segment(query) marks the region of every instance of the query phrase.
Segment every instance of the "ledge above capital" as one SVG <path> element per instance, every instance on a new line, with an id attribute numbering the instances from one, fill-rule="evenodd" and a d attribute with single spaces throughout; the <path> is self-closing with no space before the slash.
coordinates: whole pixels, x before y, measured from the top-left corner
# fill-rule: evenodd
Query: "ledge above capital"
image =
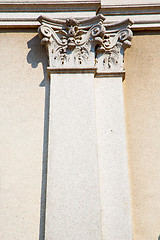
<path id="1" fill-rule="evenodd" d="M 58 69 L 62 69 L 71 68 L 75 69 L 90 68 L 97 68 L 99 72 L 106 72 L 106 74 L 112 72 L 118 72 L 123 71 L 123 62 L 124 52 L 126 48 L 131 46 L 131 40 L 133 35 L 130 27 L 133 23 L 128 19 L 126 21 L 113 23 L 114 24 L 105 24 L 105 17 L 101 14 L 92 18 L 80 19 L 75 19 L 71 18 L 65 19 L 52 19 L 42 16 L 41 15 L 38 19 L 41 24 L 38 30 L 39 36 L 41 39 L 41 44 L 45 46 L 47 50 L 49 59 L 49 68 Z"/>

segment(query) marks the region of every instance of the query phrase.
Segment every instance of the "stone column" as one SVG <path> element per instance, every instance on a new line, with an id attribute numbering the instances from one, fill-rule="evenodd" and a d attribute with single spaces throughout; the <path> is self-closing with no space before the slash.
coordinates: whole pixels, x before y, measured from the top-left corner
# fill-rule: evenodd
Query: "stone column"
<path id="1" fill-rule="evenodd" d="M 50 19 L 44 17 L 40 17 L 41 26 L 39 29 L 39 35 L 41 39 L 41 43 L 45 45 L 48 51 L 49 61 L 48 73 L 50 77 L 50 95 L 49 140 L 46 217 L 46 225 L 45 240 L 69 240 L 73 239 L 98 240 L 111 240 L 115 239 L 124 240 L 132 240 L 129 194 L 128 171 L 126 153 L 122 87 L 123 67 L 123 59 L 124 49 L 130 45 L 132 33 L 128 26 L 132 23 L 128 20 L 122 23 L 106 25 L 104 16 L 99 15 L 93 18 L 81 20 L 69 19 L 64 20 Z"/>

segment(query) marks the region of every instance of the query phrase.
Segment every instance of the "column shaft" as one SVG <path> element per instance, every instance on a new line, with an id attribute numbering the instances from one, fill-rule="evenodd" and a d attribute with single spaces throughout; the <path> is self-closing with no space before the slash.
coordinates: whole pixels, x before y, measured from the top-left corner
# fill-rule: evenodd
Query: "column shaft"
<path id="1" fill-rule="evenodd" d="M 102 231 L 102 240 L 111 240 L 115 239 L 124 240 L 131 240 L 132 238 L 131 222 L 130 207 L 129 186 L 128 171 L 126 148 L 125 134 L 124 111 L 123 101 L 122 82 L 122 77 L 105 77 L 96 78 L 96 105 L 97 127 L 98 151 L 98 155 L 99 165 L 101 209 Z"/>
<path id="2" fill-rule="evenodd" d="M 52 74 L 51 72 L 50 79 L 51 83 L 50 92 L 50 109 L 49 132 L 49 147 L 48 166 L 47 189 L 46 224 L 46 240 L 85 240 L 100 240 L 100 205 L 98 179 L 97 156 L 96 122 L 95 115 L 95 96 L 94 73 L 60 73 Z"/>

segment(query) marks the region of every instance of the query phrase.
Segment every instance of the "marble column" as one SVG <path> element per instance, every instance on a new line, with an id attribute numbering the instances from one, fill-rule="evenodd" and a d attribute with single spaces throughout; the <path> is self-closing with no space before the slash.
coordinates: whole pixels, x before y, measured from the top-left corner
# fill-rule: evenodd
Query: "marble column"
<path id="1" fill-rule="evenodd" d="M 41 43 L 46 46 L 49 58 L 49 66 L 47 70 L 50 77 L 50 100 L 48 162 L 47 189 L 45 240 L 69 240 L 73 239 L 98 240 L 111 240 L 115 239 L 124 240 L 132 240 L 128 170 L 126 148 L 122 83 L 123 73 L 123 57 L 125 48 L 130 46 L 130 41 L 132 37 L 132 33 L 129 27 L 132 23 L 128 20 L 121 23 L 113 24 L 105 24 L 105 16 L 99 15 L 93 18 L 80 20 L 70 19 L 50 19 L 43 17 L 38 17 L 41 24 L 39 31 L 39 35 L 41 39 Z"/>

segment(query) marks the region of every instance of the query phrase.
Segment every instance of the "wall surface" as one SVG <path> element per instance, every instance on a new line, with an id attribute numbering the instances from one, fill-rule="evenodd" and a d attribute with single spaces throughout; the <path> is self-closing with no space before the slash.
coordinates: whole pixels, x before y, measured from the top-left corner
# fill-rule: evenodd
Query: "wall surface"
<path id="1" fill-rule="evenodd" d="M 131 190 L 133 224 L 134 240 L 158 240 L 160 233 L 160 163 L 160 84 L 160 69 L 159 65 L 160 59 L 160 53 L 158 49 L 160 48 L 160 32 L 147 32 L 142 35 L 134 35 L 132 42 L 132 47 L 126 50 L 125 61 L 126 76 L 124 84 L 125 108 L 126 112 L 127 134 L 129 163 Z"/>
<path id="2" fill-rule="evenodd" d="M 39 38 L 36 33 L 28 32 L 3 32 L 0 33 L 1 44 L 0 57 L 1 61 L 0 68 L 0 100 L 1 104 L 0 111 L 0 210 L 0 239 L 5 240 L 26 240 L 39 239 L 40 212 L 41 204 L 42 168 L 45 171 L 43 162 L 46 156 L 45 148 L 46 138 L 46 124 L 48 87 L 48 83 L 44 78 L 43 65 L 46 69 L 47 59 L 45 50 L 41 47 Z"/>
<path id="3" fill-rule="evenodd" d="M 1 104 L 0 111 L 0 179 L 1 183 L 0 190 L 0 204 L 1 209 L 0 222 L 0 239 L 5 240 L 30 240 L 39 239 L 39 231 L 41 240 L 43 239 L 44 207 L 45 180 L 47 149 L 48 104 L 49 96 L 49 83 L 46 76 L 47 59 L 46 52 L 41 46 L 36 30 L 32 32 L 16 31 L 6 31 L 2 30 L 0 34 L 1 43 L 0 48 L 0 55 L 1 61 L 0 68 L 1 72 L 0 81 L 0 100 Z M 126 50 L 125 61 L 126 76 L 123 84 L 124 92 L 127 133 L 130 179 L 131 190 L 132 210 L 134 240 L 158 240 L 160 233 L 159 222 L 160 224 L 160 173 L 160 121 L 160 95 L 159 91 L 160 87 L 160 70 L 159 66 L 160 58 L 160 36 L 159 32 L 147 32 L 141 35 L 135 34 L 132 41 L 132 47 Z"/>

